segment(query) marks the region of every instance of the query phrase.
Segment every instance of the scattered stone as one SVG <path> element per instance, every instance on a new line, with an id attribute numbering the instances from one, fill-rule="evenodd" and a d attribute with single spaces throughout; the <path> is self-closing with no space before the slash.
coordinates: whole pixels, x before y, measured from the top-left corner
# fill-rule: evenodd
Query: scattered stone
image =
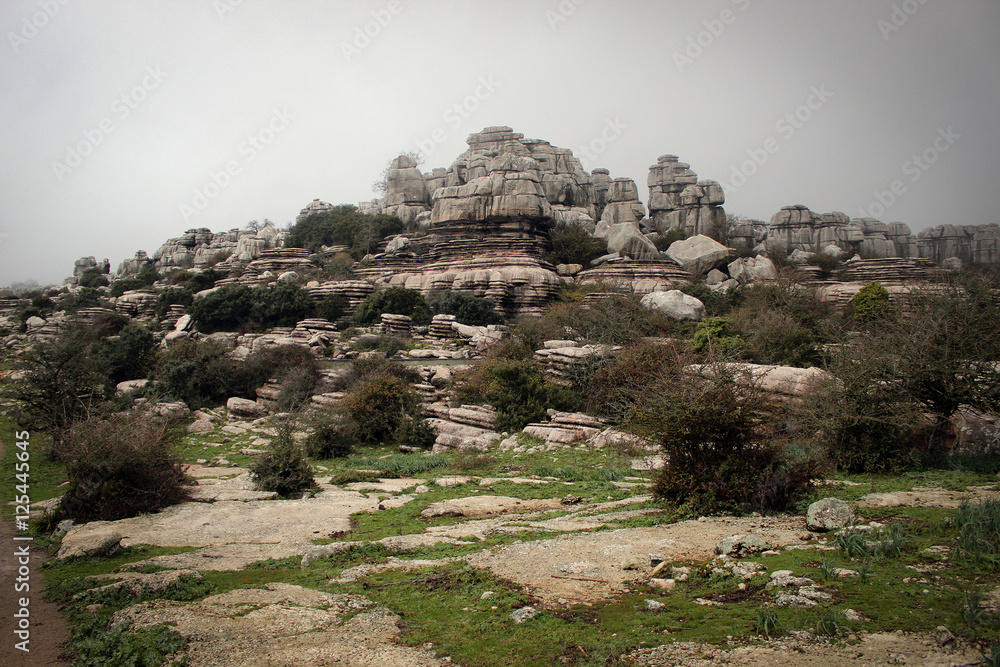
<path id="1" fill-rule="evenodd" d="M 811 504 L 807 511 L 806 522 L 809 530 L 817 532 L 824 532 L 841 529 L 850 525 L 854 520 L 854 513 L 850 506 L 843 501 L 836 498 L 825 498 Z"/>
<path id="2" fill-rule="evenodd" d="M 665 604 L 658 601 L 652 600 L 646 600 L 646 606 L 647 610 L 656 612 L 661 610 L 665 608 Z"/>
<path id="3" fill-rule="evenodd" d="M 666 590 L 670 590 L 674 589 L 676 585 L 676 581 L 673 579 L 668 579 L 654 578 L 649 582 L 652 587 L 661 589 Z"/>
<path id="4" fill-rule="evenodd" d="M 510 618 L 517 624 L 523 623 L 536 617 L 538 613 L 537 609 L 531 606 L 523 607 L 516 610 L 510 614 Z"/>
<path id="5" fill-rule="evenodd" d="M 735 535 L 727 538 L 719 542 L 715 547 L 715 553 L 722 555 L 738 558 L 757 553 L 770 548 L 770 546 L 765 540 L 755 535 L 747 534 L 745 535 Z"/>
<path id="6" fill-rule="evenodd" d="M 228 399 L 226 406 L 231 417 L 235 417 L 239 419 L 255 419 L 266 416 L 268 413 L 264 407 L 254 401 L 237 397 L 233 397 Z"/>

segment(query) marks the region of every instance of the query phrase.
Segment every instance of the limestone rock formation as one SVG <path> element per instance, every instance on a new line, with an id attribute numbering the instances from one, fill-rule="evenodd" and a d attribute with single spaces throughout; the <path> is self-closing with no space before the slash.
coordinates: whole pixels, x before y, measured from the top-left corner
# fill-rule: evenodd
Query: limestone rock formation
<path id="1" fill-rule="evenodd" d="M 602 232 L 602 228 L 621 223 L 633 223 L 637 225 L 645 218 L 645 208 L 639 199 L 635 182 L 629 178 L 616 178 L 612 183 L 607 195 L 608 199 L 607 204 L 603 211 L 596 235 L 600 237 Z"/>
<path id="2" fill-rule="evenodd" d="M 407 229 L 415 228 L 418 215 L 428 210 L 429 194 L 425 178 L 418 168 L 417 162 L 410 155 L 401 155 L 392 161 L 386 177 L 386 195 L 382 203 L 382 213 L 399 217 Z"/>
<path id="3" fill-rule="evenodd" d="M 233 229 L 226 232 L 213 233 L 207 228 L 190 229 L 181 236 L 167 241 L 154 253 L 151 260 L 157 270 L 162 272 L 177 269 L 203 269 L 216 264 L 221 268 L 231 268 L 236 262 L 249 262 L 259 257 L 264 250 L 283 247 L 288 232 L 278 230 L 273 223 L 268 222 L 256 231 Z M 300 216 L 326 210 L 331 205 L 315 200 Z M 119 268 L 119 274 L 128 275 L 139 270 L 128 267 L 125 273 Z"/>
<path id="4" fill-rule="evenodd" d="M 666 252 L 667 256 L 674 261 L 686 271 L 697 274 L 705 274 L 711 270 L 727 263 L 731 252 L 727 247 L 704 235 L 697 235 L 690 238 L 672 243 Z"/>
<path id="5" fill-rule="evenodd" d="M 965 267 L 976 264 L 1000 266 L 1000 225 L 992 224 L 979 226 L 967 225 L 943 225 L 921 231 L 915 240 L 920 258 L 928 259 L 942 266 L 944 261 L 950 258 L 958 258 Z"/>
<path id="6" fill-rule="evenodd" d="M 676 289 L 664 292 L 655 292 L 648 294 L 641 299 L 641 304 L 646 307 L 662 313 L 675 320 L 686 320 L 699 321 L 705 318 L 705 305 L 698 299 Z"/>
<path id="7" fill-rule="evenodd" d="M 679 162 L 678 156 L 664 155 L 658 158 L 657 164 L 650 167 L 648 179 L 650 217 L 656 230 L 662 232 L 677 229 L 684 230 L 689 236 L 702 234 L 716 238 L 725 227 L 726 217 L 723 207 L 726 198 L 719 182 L 708 180 L 699 180 L 688 164 Z"/>

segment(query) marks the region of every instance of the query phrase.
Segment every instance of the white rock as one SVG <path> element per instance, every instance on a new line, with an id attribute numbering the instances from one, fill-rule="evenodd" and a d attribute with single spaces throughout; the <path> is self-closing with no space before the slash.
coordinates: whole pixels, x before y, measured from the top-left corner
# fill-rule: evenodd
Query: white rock
<path id="1" fill-rule="evenodd" d="M 645 307 L 653 309 L 665 314 L 673 319 L 680 320 L 691 320 L 698 321 L 705 318 L 705 306 L 700 300 L 677 290 L 671 290 L 666 292 L 655 292 L 648 294 L 642 298 L 640 303 Z"/>

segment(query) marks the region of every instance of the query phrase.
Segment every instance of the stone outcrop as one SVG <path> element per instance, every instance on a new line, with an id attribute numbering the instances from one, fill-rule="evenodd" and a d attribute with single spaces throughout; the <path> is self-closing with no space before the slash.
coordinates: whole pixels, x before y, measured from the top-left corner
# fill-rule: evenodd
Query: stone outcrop
<path id="1" fill-rule="evenodd" d="M 181 236 L 167 241 L 155 252 L 150 260 L 159 272 L 176 269 L 204 269 L 217 264 L 222 269 L 230 268 L 238 262 L 249 262 L 260 257 L 265 250 L 283 247 L 288 232 L 278 230 L 272 223 L 266 223 L 256 231 L 233 229 L 226 232 L 213 233 L 207 228 L 190 229 Z M 316 200 L 299 215 L 327 210 L 324 206 L 332 206 Z M 123 265 L 118 274 L 129 275 L 139 271 Z"/>
<path id="2" fill-rule="evenodd" d="M 640 261 L 618 259 L 603 263 L 595 267 L 578 273 L 575 277 L 578 284 L 605 284 L 640 295 L 672 289 L 677 285 L 687 282 L 692 275 L 681 268 L 672 260 Z"/>
<path id="3" fill-rule="evenodd" d="M 920 258 L 928 259 L 939 265 L 943 265 L 945 261 L 951 258 L 958 258 L 964 267 L 978 264 L 1000 266 L 1000 225 L 991 224 L 978 226 L 968 225 L 943 225 L 921 231 L 918 235 L 916 241 L 917 250 Z"/>
<path id="4" fill-rule="evenodd" d="M 601 229 L 620 223 L 632 223 L 638 225 L 645 217 L 645 208 L 639 199 L 638 192 L 635 182 L 629 178 L 615 178 L 607 194 L 607 203 L 604 209 L 595 235 L 601 237 Z"/>
<path id="5" fill-rule="evenodd" d="M 726 215 L 722 206 L 725 202 L 725 195 L 719 182 L 708 180 L 699 180 L 688 164 L 680 162 L 675 155 L 664 155 L 658 158 L 657 164 L 650 167 L 648 178 L 649 196 L 649 213 L 654 228 L 661 233 L 676 229 L 684 230 L 689 236 L 702 234 L 716 238 L 726 225 Z"/>

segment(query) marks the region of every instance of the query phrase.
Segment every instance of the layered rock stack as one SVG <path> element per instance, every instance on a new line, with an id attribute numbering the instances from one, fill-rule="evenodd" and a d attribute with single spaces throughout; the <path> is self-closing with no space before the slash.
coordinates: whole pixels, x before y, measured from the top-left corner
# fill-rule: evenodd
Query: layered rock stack
<path id="1" fill-rule="evenodd" d="M 115 310 L 133 319 L 150 320 L 155 318 L 158 297 L 156 293 L 151 291 L 135 290 L 131 290 L 125 292 L 115 300 Z"/>
<path id="2" fill-rule="evenodd" d="M 424 176 L 417 167 L 417 163 L 411 156 L 401 155 L 392 161 L 386 177 L 386 195 L 382 203 L 382 210 L 384 214 L 397 216 L 401 219 L 406 229 L 415 229 L 417 217 L 430 209 L 428 188 Z"/>
<path id="3" fill-rule="evenodd" d="M 649 188 L 649 210 L 653 225 L 657 231 L 663 233 L 676 229 L 684 230 L 689 236 L 700 234 L 717 238 L 726 225 L 726 215 L 722 205 L 726 200 L 721 186 L 717 181 L 699 180 L 688 164 L 680 162 L 676 155 L 664 155 L 658 158 L 657 164 L 650 167 L 647 184 Z"/>
<path id="4" fill-rule="evenodd" d="M 383 334 L 396 335 L 407 337 L 411 335 L 413 326 L 411 317 L 406 315 L 383 313 L 380 319 L 380 329 Z"/>
<path id="5" fill-rule="evenodd" d="M 262 251 L 259 257 L 248 264 L 239 280 L 240 283 L 251 285 L 266 283 L 270 278 L 277 277 L 287 272 L 296 272 L 314 268 L 313 262 L 309 258 L 310 254 L 305 248 L 277 248 Z"/>
<path id="6" fill-rule="evenodd" d="M 943 265 L 947 260 L 955 258 L 965 267 L 976 264 L 1000 266 L 1000 225 L 991 224 L 978 226 L 968 225 L 942 225 L 920 232 L 916 240 L 919 257 L 928 259 L 939 265 Z"/>
<path id="7" fill-rule="evenodd" d="M 318 302 L 322 301 L 328 297 L 336 295 L 341 296 L 344 300 L 346 305 L 344 315 L 348 316 L 353 314 L 362 301 L 374 292 L 374 286 L 370 283 L 363 280 L 352 280 L 348 281 L 331 281 L 306 287 L 311 297 Z"/>
<path id="8" fill-rule="evenodd" d="M 422 258 L 404 257 L 397 253 L 377 256 L 356 274 L 382 285 L 405 287 L 427 293 L 438 290 L 463 290 L 490 299 L 508 315 L 538 313 L 558 290 L 560 282 L 552 267 L 541 259 L 554 219 L 552 206 L 546 197 L 540 164 L 532 158 L 507 152 L 490 158 L 485 153 L 474 153 L 461 166 L 449 171 L 448 183 L 475 176 L 459 184 L 442 186 L 434 191 L 427 230 L 432 243 L 432 249 Z M 472 135 L 469 146 L 481 145 L 480 135 Z M 528 150 L 518 141 L 507 139 L 522 147 L 519 153 Z"/>
<path id="9" fill-rule="evenodd" d="M 798 250 L 808 253 L 828 252 L 831 247 L 840 249 L 849 256 L 857 254 L 864 259 L 876 259 L 898 257 L 917 257 L 916 241 L 905 224 L 901 223 L 886 224 L 870 218 L 851 219 L 842 212 L 816 214 L 807 207 L 801 205 L 785 206 L 771 218 L 767 228 L 766 247 L 769 252 L 784 251 L 790 254 Z"/>

